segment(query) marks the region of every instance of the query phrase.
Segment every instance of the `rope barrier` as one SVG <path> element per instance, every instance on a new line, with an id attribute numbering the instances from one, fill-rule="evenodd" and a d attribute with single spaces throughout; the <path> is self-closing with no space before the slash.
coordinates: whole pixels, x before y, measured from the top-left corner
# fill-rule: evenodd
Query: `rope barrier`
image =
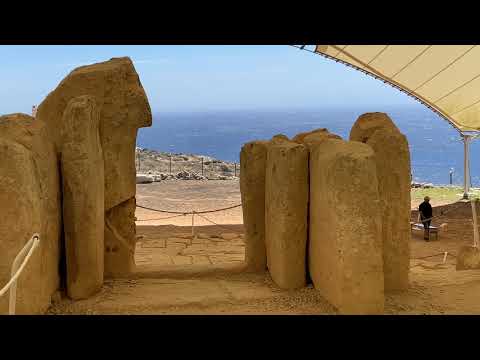
<path id="1" fill-rule="evenodd" d="M 163 220 L 175 218 L 183 216 L 186 216 L 186 214 L 180 214 L 178 215 L 170 216 L 161 218 L 147 219 L 136 220 L 137 222 L 148 221 L 152 221 Z"/>
<path id="2" fill-rule="evenodd" d="M 39 246 L 40 238 L 38 234 L 34 234 L 28 242 L 24 246 L 16 256 L 12 265 L 11 272 L 11 278 L 9 282 L 0 290 L 0 297 L 3 296 L 10 288 L 9 309 L 9 315 L 15 315 L 16 297 L 16 292 L 17 280 L 21 274 L 31 256 L 36 248 Z M 19 260 L 24 257 L 22 264 L 18 266 Z M 29 249 L 27 255 L 25 256 L 27 249 Z"/>
<path id="3" fill-rule="evenodd" d="M 194 213 L 197 214 L 213 213 L 216 212 L 223 211 L 235 208 L 242 206 L 242 204 L 241 203 L 236 205 L 224 208 L 217 209 L 204 211 L 195 211 L 195 210 L 188 212 L 184 212 L 172 211 L 156 209 L 140 205 L 137 204 L 136 207 L 156 212 L 174 214 L 185 215 L 189 215 Z"/>
<path id="4" fill-rule="evenodd" d="M 199 216 L 209 222 L 215 225 L 225 229 L 231 231 L 235 232 L 235 230 L 233 230 L 217 223 L 209 219 L 204 216 L 200 215 L 197 214 L 199 213 L 195 213 Z"/>

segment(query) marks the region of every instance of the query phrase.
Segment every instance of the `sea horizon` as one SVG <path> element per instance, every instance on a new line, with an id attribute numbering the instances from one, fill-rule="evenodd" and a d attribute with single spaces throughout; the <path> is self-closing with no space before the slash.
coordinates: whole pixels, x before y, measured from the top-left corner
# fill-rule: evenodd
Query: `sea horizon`
<path id="1" fill-rule="evenodd" d="M 154 150 L 166 152 L 204 155 L 214 157 L 220 160 L 238 163 L 240 150 L 244 143 L 255 140 L 267 140 L 277 134 L 284 134 L 291 138 L 298 133 L 319 128 L 325 128 L 347 140 L 351 128 L 359 116 L 367 112 L 386 112 L 403 134 L 407 136 L 410 148 L 413 180 L 419 182 L 427 182 L 436 185 L 448 185 L 450 168 L 454 170 L 453 185 L 463 185 L 463 145 L 458 132 L 449 123 L 421 104 L 392 104 L 390 105 L 370 105 L 352 106 L 330 105 L 318 107 L 288 108 L 225 109 L 213 110 L 154 111 L 152 127 L 139 129 L 137 146 Z M 471 156 L 471 177 L 472 187 L 480 184 L 480 163 L 475 163 L 475 155 L 480 153 L 480 144 L 474 141 L 470 146 Z"/>

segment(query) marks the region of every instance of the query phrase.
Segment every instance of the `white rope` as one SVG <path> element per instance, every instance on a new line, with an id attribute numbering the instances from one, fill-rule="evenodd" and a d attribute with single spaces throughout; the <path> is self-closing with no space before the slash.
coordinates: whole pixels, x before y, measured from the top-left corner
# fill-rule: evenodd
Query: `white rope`
<path id="1" fill-rule="evenodd" d="M 0 297 L 3 296 L 10 288 L 9 311 L 10 316 L 15 314 L 16 295 L 16 291 L 17 279 L 21 274 L 27 263 L 34 251 L 38 247 L 40 240 L 39 234 L 34 234 L 17 255 L 12 265 L 12 272 L 10 281 L 0 290 Z M 23 255 L 25 258 L 19 268 L 18 264 Z M 29 249 L 28 253 L 25 257 L 26 249 Z"/>

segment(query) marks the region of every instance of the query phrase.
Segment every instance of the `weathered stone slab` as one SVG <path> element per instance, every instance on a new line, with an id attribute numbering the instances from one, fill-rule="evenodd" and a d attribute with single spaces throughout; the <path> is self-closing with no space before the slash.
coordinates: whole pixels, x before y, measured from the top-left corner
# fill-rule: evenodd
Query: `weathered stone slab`
<path id="1" fill-rule="evenodd" d="M 379 189 L 382 224 L 383 254 L 385 287 L 386 291 L 407 289 L 409 284 L 410 250 L 410 239 L 411 235 L 410 222 L 411 201 L 410 196 L 411 172 L 409 146 L 406 138 L 398 129 L 393 122 L 385 113 L 371 113 L 360 116 L 351 130 L 350 140 L 363 142 L 371 146 L 375 153 L 375 157 Z"/>
<path id="2" fill-rule="evenodd" d="M 265 226 L 265 178 L 267 151 L 267 141 L 255 141 L 246 144 L 242 147 L 240 155 L 240 188 L 242 201 L 243 217 L 245 232 L 245 259 L 248 270 L 255 271 L 266 271 L 266 265 Z"/>
<path id="3" fill-rule="evenodd" d="M 347 142 L 335 139 L 327 139 L 312 147 L 310 154 L 310 208 L 309 241 L 309 271 L 314 285 L 328 301 L 344 314 L 375 314 L 382 313 L 384 309 L 384 285 L 382 259 L 381 227 L 377 176 L 373 150 L 367 145 L 355 142 Z"/>
<path id="4" fill-rule="evenodd" d="M 82 96 L 72 99 L 68 104 L 63 117 L 62 130 L 61 164 L 63 187 L 63 214 L 67 269 L 67 293 L 71 299 L 81 299 L 89 297 L 99 291 L 103 283 L 104 273 L 104 175 L 103 154 L 99 134 L 99 110 L 92 96 Z"/>
<path id="5" fill-rule="evenodd" d="M 59 245 L 61 213 L 58 169 L 52 145 L 45 136 L 45 129 L 30 116 L 25 114 L 11 114 L 0 117 L 0 288 L 10 279 L 10 269 L 14 259 L 20 250 L 36 231 L 40 236 L 40 244 L 21 275 L 17 284 L 17 295 L 16 314 L 42 314 L 50 304 L 51 297 L 59 286 Z M 0 299 L 0 314 L 8 312 L 8 294 Z"/>
<path id="6" fill-rule="evenodd" d="M 305 286 L 306 280 L 306 255 L 308 200 L 309 187 L 308 182 L 308 150 L 303 145 L 287 141 L 281 141 L 268 146 L 267 156 L 265 202 L 265 226 L 267 257 L 267 265 L 273 280 L 280 288 L 293 289 Z"/>

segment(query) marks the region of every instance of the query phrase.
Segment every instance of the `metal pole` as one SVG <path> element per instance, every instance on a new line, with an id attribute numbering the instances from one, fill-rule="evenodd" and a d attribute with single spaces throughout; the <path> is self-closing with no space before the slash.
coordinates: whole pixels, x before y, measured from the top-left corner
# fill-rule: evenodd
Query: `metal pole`
<path id="1" fill-rule="evenodd" d="M 201 165 L 202 177 L 204 174 L 204 159 L 202 156 L 201 161 Z"/>
<path id="2" fill-rule="evenodd" d="M 140 174 L 141 170 L 141 161 L 140 152 L 138 155 L 138 171 Z"/>
<path id="3" fill-rule="evenodd" d="M 464 145 L 464 192 L 463 199 L 468 199 L 468 193 L 470 189 L 470 183 L 469 179 L 470 179 L 469 158 L 469 145 L 470 135 L 462 134 Z"/>

